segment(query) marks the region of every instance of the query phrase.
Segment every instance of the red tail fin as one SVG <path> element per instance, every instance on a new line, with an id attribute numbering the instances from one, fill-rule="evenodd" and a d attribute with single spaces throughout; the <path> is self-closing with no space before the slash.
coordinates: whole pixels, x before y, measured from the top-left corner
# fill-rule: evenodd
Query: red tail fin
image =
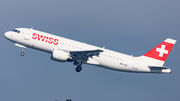
<path id="1" fill-rule="evenodd" d="M 162 61 L 164 61 L 164 63 L 169 54 L 171 50 L 176 42 L 177 41 L 169 38 L 167 39 L 163 42 L 159 44 L 159 45 L 155 47 L 151 50 L 142 56 L 148 57 Z"/>

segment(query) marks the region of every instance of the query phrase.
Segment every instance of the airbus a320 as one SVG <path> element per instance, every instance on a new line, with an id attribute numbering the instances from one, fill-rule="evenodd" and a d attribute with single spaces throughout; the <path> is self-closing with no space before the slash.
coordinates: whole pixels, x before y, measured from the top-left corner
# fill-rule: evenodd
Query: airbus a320
<path id="1" fill-rule="evenodd" d="M 30 48 L 38 50 L 52 54 L 51 55 L 51 59 L 58 62 L 71 62 L 76 66 L 75 70 L 79 73 L 82 69 L 82 65 L 85 64 L 93 65 L 101 67 L 108 69 L 125 72 L 140 73 L 171 73 L 171 69 L 167 68 L 168 67 L 163 66 L 171 50 L 176 42 L 176 40 L 168 38 L 148 52 L 141 56 L 137 57 L 131 56 L 133 55 L 128 55 L 110 50 L 103 48 L 76 41 L 58 36 L 44 32 L 36 30 L 32 28 L 31 29 L 27 28 L 17 28 L 10 31 L 9 31 L 4 34 L 5 38 L 6 38 L 11 41 L 17 46 L 23 48 L 23 52 L 19 55 L 24 56 L 25 54 L 25 49 Z"/>

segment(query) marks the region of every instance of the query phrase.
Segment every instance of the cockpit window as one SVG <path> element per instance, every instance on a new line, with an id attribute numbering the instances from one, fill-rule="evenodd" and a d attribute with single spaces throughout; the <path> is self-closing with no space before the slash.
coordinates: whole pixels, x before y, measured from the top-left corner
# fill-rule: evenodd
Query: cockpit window
<path id="1" fill-rule="evenodd" d="M 21 32 L 18 30 L 13 29 L 12 31 L 19 33 Z"/>

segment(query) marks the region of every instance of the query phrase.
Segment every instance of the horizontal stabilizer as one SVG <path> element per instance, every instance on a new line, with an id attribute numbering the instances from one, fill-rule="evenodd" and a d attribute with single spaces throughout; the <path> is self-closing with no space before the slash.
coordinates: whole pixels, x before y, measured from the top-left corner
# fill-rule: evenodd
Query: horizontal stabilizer
<path id="1" fill-rule="evenodd" d="M 164 66 L 149 66 L 149 68 L 158 69 L 170 69 Z"/>
<path id="2" fill-rule="evenodd" d="M 168 68 L 164 66 L 149 66 L 149 70 L 150 68 L 151 72 L 156 73 L 171 73 L 171 69 Z"/>

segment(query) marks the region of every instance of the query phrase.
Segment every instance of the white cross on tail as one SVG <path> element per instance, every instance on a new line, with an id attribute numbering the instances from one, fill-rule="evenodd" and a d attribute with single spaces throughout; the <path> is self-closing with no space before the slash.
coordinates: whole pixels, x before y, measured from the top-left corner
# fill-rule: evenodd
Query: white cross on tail
<path id="1" fill-rule="evenodd" d="M 165 50 L 165 45 L 162 45 L 161 48 L 156 48 L 156 51 L 159 52 L 159 56 L 162 57 L 163 57 L 163 54 L 168 54 L 168 50 Z"/>

